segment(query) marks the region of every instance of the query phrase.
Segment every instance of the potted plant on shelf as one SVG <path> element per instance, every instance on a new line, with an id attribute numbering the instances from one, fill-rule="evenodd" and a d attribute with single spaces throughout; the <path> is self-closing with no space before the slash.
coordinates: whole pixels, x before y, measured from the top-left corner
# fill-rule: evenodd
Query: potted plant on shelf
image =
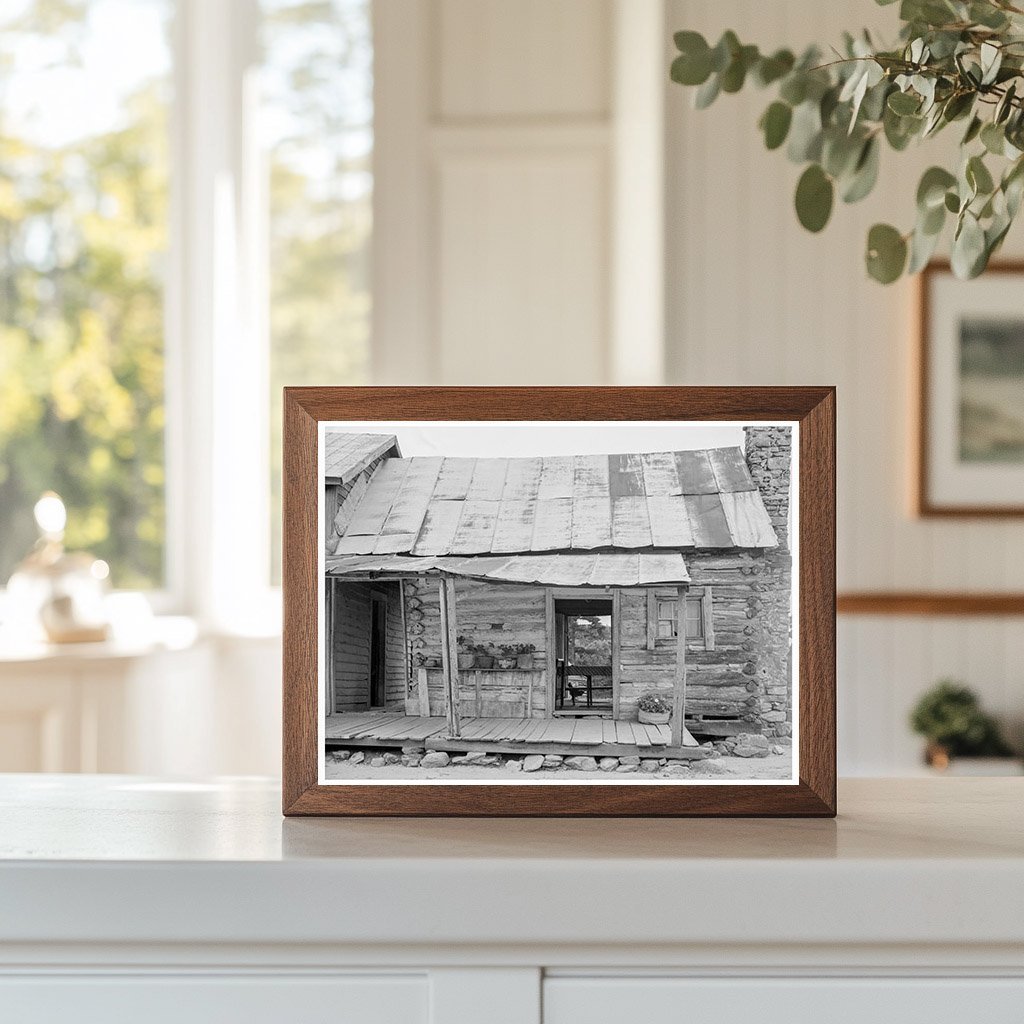
<path id="1" fill-rule="evenodd" d="M 514 669 L 517 665 L 518 645 L 501 645 L 499 649 L 501 653 L 497 658 L 497 666 L 499 669 L 506 670 Z"/>
<path id="2" fill-rule="evenodd" d="M 641 724 L 667 724 L 671 717 L 672 708 L 670 702 L 657 694 L 643 694 L 638 703 L 638 719 Z"/>
<path id="3" fill-rule="evenodd" d="M 534 655 L 536 651 L 536 647 L 530 643 L 516 645 L 516 667 L 521 670 L 531 670 L 534 666 Z"/>
<path id="4" fill-rule="evenodd" d="M 475 667 L 483 669 L 489 669 L 493 668 L 494 662 L 494 656 L 492 650 L 485 645 L 472 645 L 475 657 L 474 663 Z"/>
<path id="5" fill-rule="evenodd" d="M 994 718 L 982 710 L 976 694 L 969 688 L 951 680 L 943 680 L 923 695 L 911 714 L 910 723 L 915 732 L 925 737 L 927 742 L 924 754 L 925 762 L 933 768 L 943 771 L 949 770 L 955 759 L 975 759 L 971 774 L 984 773 L 983 759 L 988 762 L 998 758 L 995 766 L 1000 774 L 1007 774 L 1008 760 L 1014 753 L 1004 739 Z"/>
<path id="6" fill-rule="evenodd" d="M 467 637 L 461 635 L 457 637 L 458 652 L 457 655 L 457 666 L 459 670 L 468 670 L 473 668 L 476 662 L 476 646 L 470 643 Z"/>

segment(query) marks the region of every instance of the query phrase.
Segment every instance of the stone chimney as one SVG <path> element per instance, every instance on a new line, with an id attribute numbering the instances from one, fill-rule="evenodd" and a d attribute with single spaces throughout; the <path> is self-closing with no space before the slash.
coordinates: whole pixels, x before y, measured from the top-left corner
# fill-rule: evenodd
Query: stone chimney
<path id="1" fill-rule="evenodd" d="M 745 458 L 752 477 L 760 492 L 781 546 L 788 549 L 790 476 L 792 428 L 788 426 L 745 426 L 744 430 L 745 438 Z"/>

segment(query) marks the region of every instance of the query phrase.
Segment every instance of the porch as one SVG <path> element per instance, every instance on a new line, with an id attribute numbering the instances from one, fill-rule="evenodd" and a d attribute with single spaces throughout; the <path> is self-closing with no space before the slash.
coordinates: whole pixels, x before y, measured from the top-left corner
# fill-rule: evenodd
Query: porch
<path id="1" fill-rule="evenodd" d="M 400 747 L 413 744 L 429 749 L 456 752 L 481 750 L 493 753 L 518 754 L 541 753 L 577 754 L 593 756 L 633 756 L 681 759 L 700 759 L 709 755 L 707 748 L 700 747 L 685 728 L 682 745 L 672 745 L 671 729 L 664 725 L 646 725 L 638 722 L 589 718 L 513 718 L 467 717 L 461 719 L 461 735 L 452 738 L 446 718 L 414 716 L 393 712 L 346 712 L 326 717 L 325 749 L 363 747 Z"/>

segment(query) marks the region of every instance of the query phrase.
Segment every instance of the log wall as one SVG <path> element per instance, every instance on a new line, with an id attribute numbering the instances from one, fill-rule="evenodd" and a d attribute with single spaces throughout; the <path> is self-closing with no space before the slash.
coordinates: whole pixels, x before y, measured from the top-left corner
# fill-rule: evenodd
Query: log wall
<path id="1" fill-rule="evenodd" d="M 693 587 L 712 587 L 713 650 L 706 650 L 703 639 L 688 643 L 687 716 L 738 721 L 746 731 L 785 733 L 788 725 L 789 577 L 787 553 L 697 551 L 687 557 Z M 457 629 L 469 642 L 498 648 L 503 644 L 533 643 L 536 648 L 535 665 L 542 670 L 546 660 L 545 588 L 480 583 L 460 580 L 456 584 Z M 648 647 L 647 588 L 622 589 L 619 628 L 621 632 L 620 717 L 635 720 L 637 700 L 647 691 L 671 695 L 676 653 L 674 640 L 656 641 L 653 650 Z M 478 687 L 482 687 L 482 714 L 506 717 L 525 713 L 526 695 L 532 686 L 531 714 L 536 718 L 547 715 L 547 689 L 542 672 L 461 672 L 461 694 L 464 712 L 476 707 Z M 406 582 L 407 612 L 413 665 L 421 658 L 440 657 L 440 616 L 436 581 Z M 428 676 L 431 715 L 444 713 L 441 672 L 429 671 Z M 664 595 L 675 596 L 670 587 Z"/>
<path id="2" fill-rule="evenodd" d="M 546 657 L 545 588 L 457 580 L 455 585 L 457 633 L 469 642 L 498 650 L 501 646 L 532 643 L 536 647 L 534 671 L 474 671 L 460 673 L 460 691 L 464 715 L 474 714 L 478 687 L 482 690 L 482 707 L 494 709 L 480 712 L 486 716 L 507 717 L 525 716 L 528 708 L 532 717 L 544 717 L 547 713 L 547 695 L 543 669 Z M 441 658 L 441 627 L 437 580 L 406 581 L 406 611 L 413 666 L 422 658 Z M 444 714 L 443 684 L 440 672 L 431 670 L 428 674 L 431 714 Z"/>

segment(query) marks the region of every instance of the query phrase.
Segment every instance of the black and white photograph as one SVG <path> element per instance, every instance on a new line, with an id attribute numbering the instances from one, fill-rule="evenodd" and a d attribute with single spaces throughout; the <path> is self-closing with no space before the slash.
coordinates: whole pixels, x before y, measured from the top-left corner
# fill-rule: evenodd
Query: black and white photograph
<path id="1" fill-rule="evenodd" d="M 798 778 L 794 625 L 797 425 L 789 423 L 716 422 L 536 423 L 470 422 L 322 423 L 320 429 L 322 558 L 320 675 L 321 783 L 572 783 L 795 783 Z"/>

